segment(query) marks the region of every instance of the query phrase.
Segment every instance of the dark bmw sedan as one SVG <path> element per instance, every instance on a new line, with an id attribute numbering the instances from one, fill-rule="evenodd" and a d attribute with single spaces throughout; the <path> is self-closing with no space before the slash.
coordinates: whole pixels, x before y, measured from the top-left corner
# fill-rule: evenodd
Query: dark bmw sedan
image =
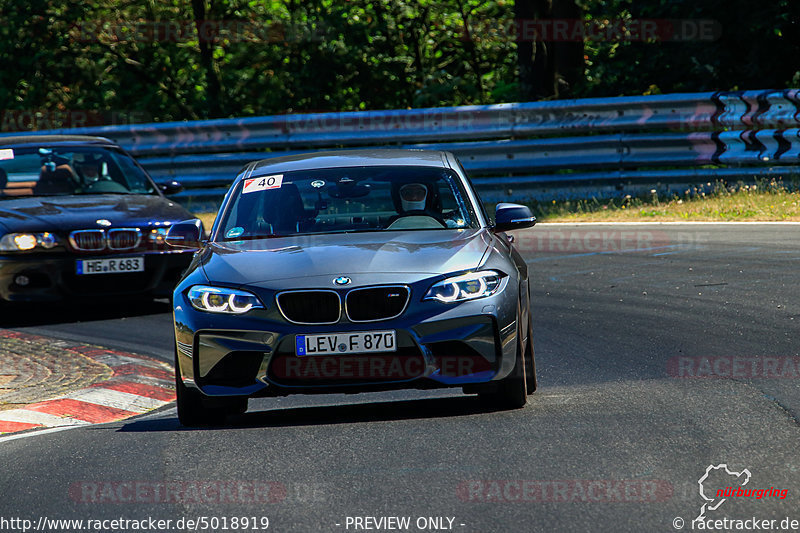
<path id="1" fill-rule="evenodd" d="M 358 392 L 405 388 L 458 387 L 502 408 L 523 407 L 536 385 L 530 314 L 528 268 L 505 231 L 531 227 L 535 221 L 527 207 L 500 203 L 491 222 L 456 157 L 446 152 L 401 150 L 361 150 L 289 156 L 252 163 L 243 170 L 227 193 L 209 239 L 204 241 L 197 220 L 174 225 L 166 238 L 171 245 L 201 248 L 173 295 L 179 421 L 186 425 L 218 424 L 227 415 L 246 411 L 248 397 L 311 393 Z"/>
<path id="2" fill-rule="evenodd" d="M 181 188 L 175 181 L 158 187 L 133 158 L 108 139 L 82 136 L 23 136 L 0 138 L 0 301 L 35 302 L 104 295 L 128 295 L 145 296 L 170 295 L 182 272 L 191 260 L 192 250 L 175 250 L 165 244 L 167 230 L 173 223 L 192 217 L 190 213 L 164 196 L 164 192 L 176 192 Z"/>

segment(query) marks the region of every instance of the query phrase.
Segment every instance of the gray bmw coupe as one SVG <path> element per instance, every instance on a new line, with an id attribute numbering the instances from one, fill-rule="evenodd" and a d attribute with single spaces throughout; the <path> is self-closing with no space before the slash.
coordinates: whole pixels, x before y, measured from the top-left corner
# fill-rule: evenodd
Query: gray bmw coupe
<path id="1" fill-rule="evenodd" d="M 204 240 L 198 220 L 172 225 L 166 239 L 172 246 L 201 248 L 174 293 L 174 312 L 177 401 L 180 422 L 185 425 L 217 424 L 229 414 L 245 412 L 249 397 L 310 393 L 361 392 L 408 388 L 458 387 L 502 408 L 520 408 L 537 386 L 531 331 L 528 268 L 505 231 L 527 228 L 536 222 L 527 206 L 499 203 L 492 223 L 458 160 L 448 152 L 386 149 L 311 153 L 252 162 L 242 170 L 225 197 L 208 240 Z"/>

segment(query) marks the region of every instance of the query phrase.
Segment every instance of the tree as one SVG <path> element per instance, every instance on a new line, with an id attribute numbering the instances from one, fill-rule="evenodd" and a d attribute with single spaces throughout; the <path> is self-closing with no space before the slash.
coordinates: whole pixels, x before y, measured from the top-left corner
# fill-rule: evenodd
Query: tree
<path id="1" fill-rule="evenodd" d="M 583 20 L 581 9 L 574 0 L 517 0 L 514 7 L 518 59 L 520 96 L 526 100 L 532 100 L 568 96 L 576 86 L 582 82 L 584 73 L 584 53 L 582 40 L 573 39 L 572 31 L 565 32 L 568 38 L 558 37 L 563 34 L 551 32 L 554 24 L 567 24 L 572 28 Z M 543 32 L 537 31 L 534 39 L 529 28 L 541 28 Z"/>

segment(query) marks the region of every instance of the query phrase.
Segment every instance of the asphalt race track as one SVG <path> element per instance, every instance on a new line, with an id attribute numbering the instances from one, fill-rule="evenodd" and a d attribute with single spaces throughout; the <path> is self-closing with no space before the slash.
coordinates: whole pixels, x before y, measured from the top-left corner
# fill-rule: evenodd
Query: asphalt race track
<path id="1" fill-rule="evenodd" d="M 486 411 L 475 398 L 455 392 L 407 392 L 349 396 L 337 395 L 251 400 L 249 412 L 234 421 L 233 427 L 196 430 L 180 428 L 172 406 L 134 420 L 0 440 L 0 518 L 94 519 L 173 520 L 165 530 L 189 529 L 223 531 L 235 516 L 258 524 L 276 532 L 414 531 L 501 532 L 558 531 L 687 531 L 705 503 L 704 519 L 720 530 L 724 520 L 773 520 L 772 529 L 780 530 L 783 519 L 800 521 L 800 282 L 800 225 L 784 224 L 683 225 L 540 225 L 515 237 L 531 268 L 535 347 L 540 388 L 525 409 L 507 412 Z M 167 302 L 77 312 L 65 307 L 21 311 L 7 327 L 171 359 L 171 329 Z M 736 497 L 738 487 L 768 490 L 759 497 Z M 709 466 L 728 465 L 708 471 L 702 498 L 698 482 Z M 382 521 L 390 517 L 409 518 L 409 524 Z M 735 495 L 724 498 L 715 491 L 729 487 Z"/>

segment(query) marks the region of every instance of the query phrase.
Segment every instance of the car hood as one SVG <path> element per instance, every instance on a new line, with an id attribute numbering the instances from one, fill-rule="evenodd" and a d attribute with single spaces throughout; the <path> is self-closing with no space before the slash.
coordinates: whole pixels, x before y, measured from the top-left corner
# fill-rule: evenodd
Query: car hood
<path id="1" fill-rule="evenodd" d="M 59 196 L 31 197 L 0 200 L 0 229 L 10 232 L 19 231 L 56 231 L 60 229 L 74 229 L 97 228 L 96 220 L 103 219 L 110 221 L 112 226 L 145 226 L 154 221 L 167 222 L 175 222 L 193 217 L 182 207 L 160 196 L 154 195 L 86 195 L 84 196 Z"/>
<path id="2" fill-rule="evenodd" d="M 218 243 L 213 243 L 204 250 L 204 271 L 209 281 L 234 285 L 249 285 L 280 289 L 296 285 L 290 281 L 303 278 L 303 287 L 331 287 L 333 277 L 348 276 L 354 285 L 397 282 L 399 274 L 408 282 L 433 275 L 469 270 L 478 267 L 491 242 L 491 234 L 485 229 L 454 230 L 403 232 L 379 232 L 315 235 Z"/>

